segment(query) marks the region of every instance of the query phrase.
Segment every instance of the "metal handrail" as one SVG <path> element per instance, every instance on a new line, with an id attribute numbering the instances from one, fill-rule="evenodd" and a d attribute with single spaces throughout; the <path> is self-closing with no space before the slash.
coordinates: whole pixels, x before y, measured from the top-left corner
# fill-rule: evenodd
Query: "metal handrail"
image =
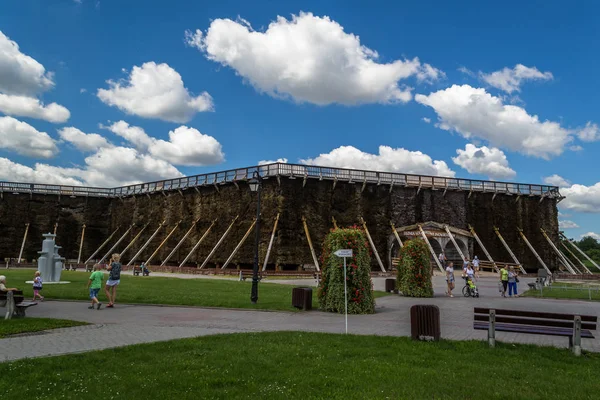
<path id="1" fill-rule="evenodd" d="M 190 188 L 212 185 L 216 186 L 248 180 L 256 170 L 262 178 L 277 177 L 302 178 L 324 180 L 336 180 L 354 183 L 371 183 L 388 185 L 477 192 L 486 192 L 515 195 L 534 196 L 544 196 L 554 198 L 561 197 L 558 187 L 554 186 L 507 182 L 490 181 L 399 173 L 392 172 L 370 171 L 341 168 L 282 163 L 268 164 L 165 180 L 142 183 L 112 188 L 106 188 L 28 183 L 6 182 L 0 182 L 0 192 L 56 194 L 63 195 L 101 197 L 122 197 L 140 194 L 147 194 L 171 190 L 182 190 Z"/>

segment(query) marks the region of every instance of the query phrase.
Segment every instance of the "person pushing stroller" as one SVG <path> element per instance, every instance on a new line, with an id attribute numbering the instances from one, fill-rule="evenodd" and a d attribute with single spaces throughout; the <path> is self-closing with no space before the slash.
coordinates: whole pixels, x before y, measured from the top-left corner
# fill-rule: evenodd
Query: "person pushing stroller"
<path id="1" fill-rule="evenodd" d="M 475 272 L 471 264 L 469 264 L 466 269 L 465 273 L 463 277 L 465 280 L 465 286 L 463 289 L 463 295 L 466 297 L 479 297 L 478 289 L 474 282 L 474 276 Z"/>

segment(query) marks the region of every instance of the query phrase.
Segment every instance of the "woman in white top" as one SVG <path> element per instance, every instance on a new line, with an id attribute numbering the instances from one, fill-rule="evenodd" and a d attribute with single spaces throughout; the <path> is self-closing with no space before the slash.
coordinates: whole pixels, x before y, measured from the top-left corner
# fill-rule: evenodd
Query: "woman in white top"
<path id="1" fill-rule="evenodd" d="M 451 297 L 453 297 L 452 292 L 455 286 L 454 272 L 453 263 L 449 262 L 446 268 L 447 293 L 446 294 Z"/>
<path id="2" fill-rule="evenodd" d="M 470 280 L 474 280 L 475 271 L 472 266 L 470 263 L 466 270 L 466 276 L 470 278 L 472 279 Z"/>

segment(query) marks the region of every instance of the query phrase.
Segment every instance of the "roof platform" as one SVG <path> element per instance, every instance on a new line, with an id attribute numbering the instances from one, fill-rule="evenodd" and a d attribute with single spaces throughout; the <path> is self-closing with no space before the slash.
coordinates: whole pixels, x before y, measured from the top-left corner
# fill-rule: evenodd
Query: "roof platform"
<path id="1" fill-rule="evenodd" d="M 275 178 L 303 179 L 303 185 L 309 180 L 326 180 L 340 182 L 363 184 L 363 189 L 366 184 L 389 185 L 390 191 L 394 187 L 412 187 L 418 190 L 427 189 L 449 191 L 465 191 L 471 193 L 488 193 L 521 196 L 536 196 L 542 199 L 548 197 L 563 200 L 558 187 L 546 185 L 479 180 L 398 173 L 393 172 L 373 171 L 282 163 L 268 164 L 184 177 L 112 188 L 105 188 L 32 183 L 0 182 L 0 196 L 7 194 L 39 194 L 78 197 L 82 196 L 112 198 L 169 191 L 179 191 L 191 188 L 232 184 L 251 180 L 256 171 L 262 179 Z"/>

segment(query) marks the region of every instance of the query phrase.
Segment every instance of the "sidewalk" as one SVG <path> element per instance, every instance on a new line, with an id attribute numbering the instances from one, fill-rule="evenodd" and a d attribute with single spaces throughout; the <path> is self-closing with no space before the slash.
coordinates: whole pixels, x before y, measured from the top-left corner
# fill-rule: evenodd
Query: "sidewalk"
<path id="1" fill-rule="evenodd" d="M 14 360 L 23 358 L 76 353 L 136 344 L 223 333 L 270 331 L 296 331 L 344 333 L 344 316 L 317 311 L 305 312 L 282 312 L 132 305 L 117 304 L 115 309 L 87 310 L 87 302 L 71 302 L 47 301 L 29 309 L 28 316 L 35 317 L 62 318 L 88 322 L 94 325 L 53 330 L 40 334 L 0 339 L 0 361 Z M 436 297 L 429 299 L 407 298 L 395 295 L 377 299 L 377 314 L 371 315 L 349 316 L 349 333 L 367 335 L 406 336 L 410 335 L 409 307 L 414 304 L 434 304 L 440 307 L 443 338 L 454 340 L 486 340 L 487 331 L 475 331 L 472 327 L 474 306 L 571 313 L 600 315 L 600 302 L 573 301 L 525 298 L 502 298 L 498 295 L 495 278 L 480 279 L 482 298 L 476 299 L 460 297 L 449 298 L 443 295 L 443 282 L 435 278 Z M 562 347 L 568 347 L 568 338 L 498 332 L 497 340 L 504 342 L 525 343 Z M 592 340 L 584 339 L 582 343 L 585 350 L 600 352 L 600 338 Z"/>

